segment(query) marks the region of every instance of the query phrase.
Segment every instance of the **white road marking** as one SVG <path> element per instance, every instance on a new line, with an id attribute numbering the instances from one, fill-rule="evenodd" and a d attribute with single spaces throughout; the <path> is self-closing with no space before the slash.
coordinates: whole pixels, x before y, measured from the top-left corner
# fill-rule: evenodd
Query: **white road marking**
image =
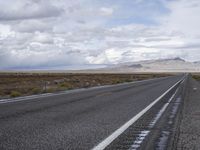
<path id="1" fill-rule="evenodd" d="M 151 129 L 154 127 L 157 122 L 161 117 L 167 108 L 168 106 L 175 96 L 179 89 L 178 87 L 175 92 L 170 98 L 167 102 L 160 110 L 150 123 L 148 127 Z M 149 129 L 148 132 L 144 135 L 141 133 L 144 133 L 146 130 L 142 131 L 141 131 L 139 135 L 138 135 L 136 139 L 131 146 L 132 147 L 128 150 L 135 150 L 139 148 L 144 140 L 148 135 L 151 131 Z M 142 135 L 142 139 L 141 136 L 141 134 Z"/>
<path id="2" fill-rule="evenodd" d="M 140 146 L 142 142 L 143 142 L 146 137 L 150 132 L 149 130 L 144 130 L 143 132 L 142 130 L 134 142 L 131 146 L 129 150 L 137 150 Z"/>
<path id="3" fill-rule="evenodd" d="M 115 131 L 109 136 L 96 146 L 93 148 L 91 149 L 94 150 L 103 150 L 110 144 L 120 135 L 134 123 L 142 116 L 159 101 L 170 91 L 177 85 L 184 80 L 185 76 L 183 78 L 176 83 L 160 96 L 149 105 L 136 115 L 123 125 L 118 129 Z"/>
<path id="4" fill-rule="evenodd" d="M 197 89 L 198 88 L 194 87 L 193 90 L 196 91 Z"/>

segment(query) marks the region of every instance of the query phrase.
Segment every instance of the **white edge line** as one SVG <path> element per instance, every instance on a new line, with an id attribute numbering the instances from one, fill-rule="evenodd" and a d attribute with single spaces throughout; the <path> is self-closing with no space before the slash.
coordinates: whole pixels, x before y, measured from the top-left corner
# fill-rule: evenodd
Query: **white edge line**
<path id="1" fill-rule="evenodd" d="M 93 148 L 91 149 L 94 150 L 102 150 L 104 149 L 110 144 L 121 134 L 134 123 L 144 114 L 159 101 L 171 90 L 183 80 L 184 79 L 181 79 L 165 92 L 149 105 L 140 112 L 135 116 L 123 125 L 118 129 L 115 131 L 109 136 L 96 146 Z"/>
<path id="2" fill-rule="evenodd" d="M 108 88 L 115 86 L 127 85 L 128 84 L 139 83 L 155 80 L 163 79 L 172 77 L 174 76 L 166 76 L 168 77 L 163 77 L 150 79 L 138 81 L 129 82 L 117 84 L 111 85 L 98 86 L 89 88 L 84 88 L 76 89 L 68 91 L 65 91 L 57 93 L 48 93 L 36 95 L 33 95 L 21 97 L 14 98 L 4 99 L 0 99 L 0 104 L 11 103 L 16 102 L 29 100 L 36 99 L 40 98 L 53 96 L 62 95 L 73 93 L 79 92 L 82 91 L 86 91 L 95 89 Z"/>

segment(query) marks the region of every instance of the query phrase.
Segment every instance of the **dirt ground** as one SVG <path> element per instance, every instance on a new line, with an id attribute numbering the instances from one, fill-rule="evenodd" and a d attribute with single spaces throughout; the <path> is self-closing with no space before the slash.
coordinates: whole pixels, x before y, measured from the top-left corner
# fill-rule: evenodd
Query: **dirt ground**
<path id="1" fill-rule="evenodd" d="M 115 84 L 126 82 L 136 81 L 141 80 L 153 78 L 162 77 L 170 75 L 171 74 L 154 74 L 150 73 L 140 74 L 81 74 L 73 73 L 75 74 L 65 73 L 0 73 L 0 98 L 18 97 L 19 96 L 30 95 L 34 94 L 47 93 L 60 91 L 81 88 L 86 88 L 96 86 Z"/>

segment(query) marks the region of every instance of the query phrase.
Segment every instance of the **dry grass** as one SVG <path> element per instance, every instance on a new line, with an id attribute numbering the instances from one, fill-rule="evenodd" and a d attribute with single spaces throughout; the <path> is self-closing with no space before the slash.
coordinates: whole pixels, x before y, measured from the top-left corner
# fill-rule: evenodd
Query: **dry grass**
<path id="1" fill-rule="evenodd" d="M 84 88 L 103 85 L 117 84 L 119 83 L 128 82 L 147 79 L 153 78 L 160 77 L 168 76 L 170 74 L 81 74 L 75 73 L 77 74 L 63 73 L 0 73 L 0 98 L 15 97 L 25 95 L 37 94 L 41 93 L 50 92 L 54 92 L 79 88 Z"/>
<path id="2" fill-rule="evenodd" d="M 20 92 L 16 91 L 11 91 L 10 96 L 11 97 L 18 97 L 22 95 Z"/>
<path id="3" fill-rule="evenodd" d="M 199 81 L 200 81 L 200 73 L 193 73 L 192 76 L 193 78 Z"/>

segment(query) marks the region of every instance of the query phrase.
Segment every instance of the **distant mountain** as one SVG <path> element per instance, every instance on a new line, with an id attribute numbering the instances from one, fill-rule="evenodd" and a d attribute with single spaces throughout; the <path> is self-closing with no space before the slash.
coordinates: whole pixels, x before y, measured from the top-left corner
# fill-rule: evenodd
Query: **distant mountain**
<path id="1" fill-rule="evenodd" d="M 179 57 L 174 57 L 176 58 L 166 59 L 147 60 L 143 61 L 122 63 L 105 68 L 98 70 L 100 72 L 119 72 L 123 73 L 128 72 L 200 72 L 200 61 L 198 62 L 189 62 Z"/>
<path id="2" fill-rule="evenodd" d="M 140 68 L 144 67 L 140 64 L 131 64 L 133 65 L 129 65 L 128 67 L 133 68 Z"/>
<path id="3" fill-rule="evenodd" d="M 185 60 L 179 57 L 174 57 L 176 58 L 166 59 L 160 59 L 156 61 L 176 61 L 187 62 Z"/>
<path id="4" fill-rule="evenodd" d="M 200 61 L 195 61 L 194 64 L 199 64 L 200 66 Z"/>

